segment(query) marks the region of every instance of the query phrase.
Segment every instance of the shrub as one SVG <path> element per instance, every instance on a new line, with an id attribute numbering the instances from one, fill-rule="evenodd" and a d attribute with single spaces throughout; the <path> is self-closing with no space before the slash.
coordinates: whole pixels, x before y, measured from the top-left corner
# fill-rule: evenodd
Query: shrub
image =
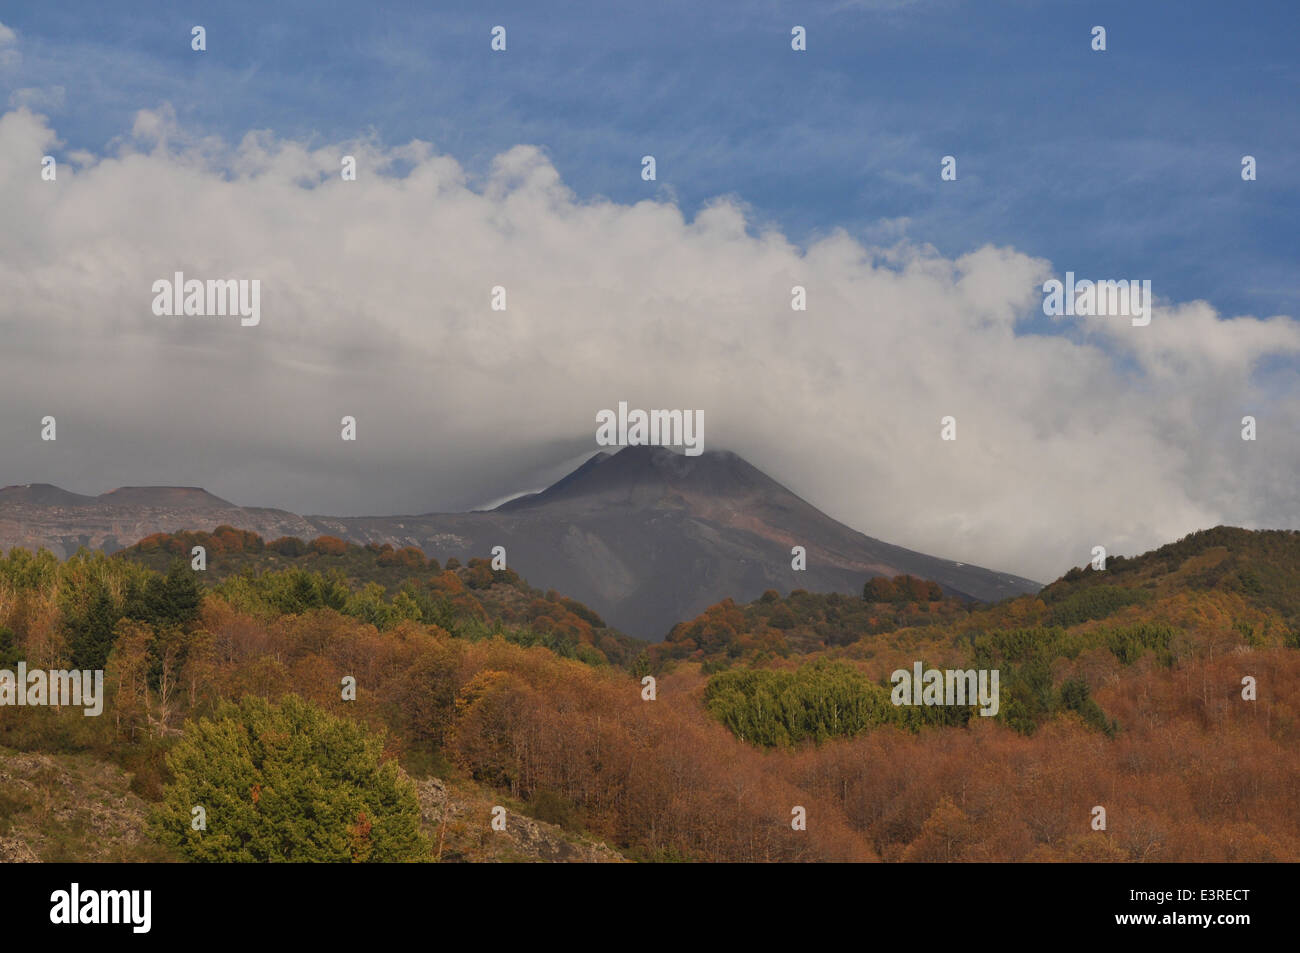
<path id="1" fill-rule="evenodd" d="M 224 703 L 212 718 L 191 723 L 166 760 L 174 780 L 165 787 L 163 802 L 151 815 L 150 826 L 157 840 L 192 860 L 223 862 L 408 861 L 422 859 L 429 853 L 419 828 L 419 808 L 412 782 L 399 773 L 397 764 L 381 759 L 382 739 L 355 722 L 340 719 L 290 694 L 278 706 L 249 695 L 236 704 Z M 192 828 L 193 808 L 202 806 L 206 815 L 206 831 Z"/>

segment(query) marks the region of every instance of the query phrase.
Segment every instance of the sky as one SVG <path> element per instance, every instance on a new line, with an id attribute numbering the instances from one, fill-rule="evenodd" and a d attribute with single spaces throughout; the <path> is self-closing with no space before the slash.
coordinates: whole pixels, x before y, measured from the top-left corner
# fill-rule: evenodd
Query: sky
<path id="1" fill-rule="evenodd" d="M 0 6 L 0 484 L 47 481 L 84 494 L 132 484 L 200 485 L 233 502 L 339 515 L 460 510 L 545 484 L 594 451 L 595 412 L 618 405 L 703 410 L 706 448 L 734 450 L 840 521 L 899 545 L 1044 580 L 1088 560 L 1093 545 L 1132 554 L 1214 524 L 1300 528 L 1300 236 L 1300 77 L 1293 45 L 1300 9 L 1293 4 L 1002 2 L 866 0 L 822 3 L 311 4 L 69 3 Z M 1157 307 L 1146 328 L 1118 318 L 1045 317 L 1042 283 L 1067 271 L 1092 279 L 1150 279 Z M 262 322 L 154 315 L 152 282 L 174 275 L 260 280 Z M 339 440 L 341 416 L 357 417 L 358 440 Z M 790 310 L 792 285 L 807 287 L 808 310 Z M 343 154 L 357 157 L 356 182 L 338 175 Z M 490 288 L 507 288 L 507 310 L 490 310 Z M 957 440 L 940 440 L 940 418 L 957 418 Z M 43 416 L 57 418 L 57 441 L 40 440 Z M 1257 418 L 1257 440 L 1241 440 L 1242 416 Z M 56 157 L 56 181 L 41 179 L 42 156 Z M 506 51 L 489 48 L 495 25 L 506 27 Z M 206 28 L 206 51 L 190 48 L 194 24 Z M 1257 180 L 1242 181 L 1244 155 L 1256 157 Z M 806 51 L 791 50 L 793 26 L 806 28 Z M 656 180 L 642 179 L 642 156 L 656 157 Z M 1106 51 L 1091 49 L 1095 25 L 1106 27 Z M 956 158 L 956 180 L 939 177 L 946 155 Z"/>

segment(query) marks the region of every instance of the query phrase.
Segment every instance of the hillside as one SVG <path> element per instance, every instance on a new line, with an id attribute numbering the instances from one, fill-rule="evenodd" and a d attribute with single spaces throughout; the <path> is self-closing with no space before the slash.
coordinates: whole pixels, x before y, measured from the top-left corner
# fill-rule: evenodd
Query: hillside
<path id="1" fill-rule="evenodd" d="M 154 534 L 112 557 L 165 574 L 178 560 L 188 564 L 194 547 L 204 547 L 207 568 L 193 577 L 241 606 L 259 606 L 281 612 L 298 612 L 328 607 L 387 629 L 403 621 L 437 624 L 457 637 L 476 639 L 496 634 L 519 644 L 540 644 L 565 657 L 576 657 L 591 663 L 628 665 L 647 645 L 612 628 L 591 609 L 556 592 L 534 589 L 512 569 L 492 570 L 490 561 L 472 557 L 464 567 L 453 556 L 444 568 L 412 547 L 396 550 L 389 544 L 360 546 L 329 536 L 306 541 L 291 537 L 266 542 L 253 533 L 224 526 L 213 531 Z"/>
<path id="2" fill-rule="evenodd" d="M 183 859 L 152 842 L 146 829 L 150 804 L 130 788 L 130 776 L 115 764 L 84 755 L 25 754 L 0 748 L 0 863 L 45 862 L 174 862 Z M 443 862 L 621 862 L 625 859 L 607 846 L 526 814 L 507 810 L 505 830 L 498 834 L 486 830 L 480 822 L 501 799 L 478 785 L 463 781 L 448 783 L 435 777 L 416 781 L 423 831 L 438 848 L 433 859 Z"/>
<path id="3" fill-rule="evenodd" d="M 1100 590 L 1113 587 L 1133 592 L 1143 591 L 1162 598 L 1186 591 L 1211 590 L 1240 595 L 1250 606 L 1275 611 L 1292 632 L 1300 632 L 1300 532 L 1281 530 L 1254 531 L 1221 526 L 1188 535 L 1178 541 L 1133 558 L 1117 557 L 1108 560 L 1105 572 L 1094 571 L 1090 566 L 1077 568 L 1044 589 L 1039 596 L 1059 614 L 1068 605 L 1102 597 Z"/>
<path id="4" fill-rule="evenodd" d="M 1113 556 L 1104 571 L 1094 571 L 1090 566 L 1075 568 L 1034 595 L 1026 595 L 989 605 L 939 597 L 915 577 L 873 578 L 864 586 L 862 597 L 794 590 L 783 596 L 773 589 L 747 605 L 726 599 L 676 626 L 652 655 L 661 658 L 687 658 L 708 662 L 810 654 L 872 641 L 874 635 L 931 629 L 935 639 L 965 642 L 984 632 L 1018 626 L 1073 627 L 1119 614 L 1126 618 L 1165 616 L 1186 602 L 1230 602 L 1238 616 L 1235 623 L 1244 634 L 1247 613 L 1259 628 L 1250 638 L 1294 646 L 1300 633 L 1300 533 L 1293 531 L 1256 531 L 1216 526 L 1136 557 Z"/>
<path id="5" fill-rule="evenodd" d="M 425 831 L 443 791 L 461 791 L 470 807 L 446 814 L 460 844 L 440 859 L 524 859 L 535 832 L 518 819 L 523 846 L 495 837 L 484 813 L 493 806 L 560 826 L 573 840 L 537 856 L 596 859 L 585 851 L 601 841 L 631 860 L 1300 861 L 1300 818 L 1292 808 L 1300 780 L 1300 651 L 1294 626 L 1295 535 L 1215 528 L 1130 560 L 1111 560 L 1118 573 L 1075 570 L 1037 594 L 974 607 L 914 577 L 867 580 L 859 596 L 772 592 L 751 604 L 721 603 L 624 668 L 528 642 L 527 626 L 484 632 L 492 592 L 512 600 L 523 580 L 495 580 L 484 565 L 411 569 L 415 579 L 453 577 L 466 590 L 438 607 L 448 625 L 425 620 L 419 592 L 384 575 L 411 555 L 352 549 L 329 539 L 297 557 L 294 543 L 240 544 L 200 588 L 189 569 L 150 570 L 190 537 L 159 538 L 115 558 L 83 555 L 64 562 L 16 551 L 0 561 L 0 658 L 44 667 L 69 658 L 103 657 L 109 694 L 103 718 L 47 709 L 0 707 L 0 743 L 20 756 L 80 759 L 77 803 L 94 816 L 111 816 L 129 792 L 152 806 L 179 780 L 166 756 L 227 700 L 288 699 L 364 727 L 417 785 Z M 901 706 L 891 703 L 890 673 L 915 665 L 999 671 L 998 711 L 982 716 L 975 705 Z M 30 850 L 36 822 L 46 844 L 80 844 L 76 817 L 34 813 L 29 760 L 3 774 L 4 810 Z M 305 559 L 316 569 L 340 558 L 332 574 L 272 560 Z M 1108 812 L 1104 831 L 1091 826 L 1097 805 Z M 805 831 L 790 827 L 797 808 L 810 819 Z M 640 679 L 654 672 L 653 696 Z M 353 678 L 355 697 L 339 692 Z M 228 794 L 248 800 L 246 785 Z"/>

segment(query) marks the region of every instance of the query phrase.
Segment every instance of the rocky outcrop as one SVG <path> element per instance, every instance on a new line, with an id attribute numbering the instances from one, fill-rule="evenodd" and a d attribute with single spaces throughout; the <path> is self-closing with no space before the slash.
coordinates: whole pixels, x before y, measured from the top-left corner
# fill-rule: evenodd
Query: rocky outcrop
<path id="1" fill-rule="evenodd" d="M 130 776 L 115 765 L 81 755 L 51 755 L 0 751 L 0 862 L 111 862 L 167 859 L 146 835 L 147 803 L 130 790 Z"/>
<path id="2" fill-rule="evenodd" d="M 416 782 L 422 821 L 432 840 L 435 856 L 445 861 L 530 862 L 562 862 L 595 863 L 621 862 L 626 859 L 602 843 L 584 840 L 557 826 L 511 811 L 506 810 L 504 830 L 493 830 L 491 822 L 495 805 L 492 798 L 484 792 L 450 791 L 440 779 L 427 779 Z"/>

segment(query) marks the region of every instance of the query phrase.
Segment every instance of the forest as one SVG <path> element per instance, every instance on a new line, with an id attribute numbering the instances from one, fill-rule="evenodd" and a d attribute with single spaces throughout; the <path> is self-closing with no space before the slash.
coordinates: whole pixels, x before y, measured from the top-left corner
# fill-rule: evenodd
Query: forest
<path id="1" fill-rule="evenodd" d="M 412 782 L 433 776 L 477 785 L 513 808 L 600 840 L 630 859 L 644 861 L 1290 861 L 1300 860 L 1300 534 L 1215 528 L 1099 571 L 1076 569 L 1038 593 L 990 605 L 965 604 L 908 577 L 865 583 L 861 595 L 768 592 L 748 606 L 726 601 L 677 626 L 666 642 L 647 646 L 611 630 L 586 607 L 475 559 L 428 560 L 422 553 L 330 540 L 272 542 L 224 528 L 213 533 L 153 537 L 111 557 L 83 552 L 66 560 L 16 549 L 0 560 L 0 667 L 103 667 L 108 698 L 100 718 L 62 709 L 0 709 L 0 758 L 26 752 L 68 755 L 121 767 L 152 814 L 147 860 L 432 860 L 438 851 L 413 822 Z M 1003 705 L 994 718 L 971 717 L 971 708 L 897 708 L 889 703 L 888 673 L 920 661 L 939 668 L 998 667 Z M 0 835 L 36 806 L 0 786 Z M 209 546 L 208 573 L 190 569 L 190 546 Z M 190 827 L 191 810 L 206 806 L 206 830 Z M 806 810 L 806 830 L 790 825 L 796 806 Z M 1093 828 L 1096 806 L 1105 808 L 1106 829 Z"/>

